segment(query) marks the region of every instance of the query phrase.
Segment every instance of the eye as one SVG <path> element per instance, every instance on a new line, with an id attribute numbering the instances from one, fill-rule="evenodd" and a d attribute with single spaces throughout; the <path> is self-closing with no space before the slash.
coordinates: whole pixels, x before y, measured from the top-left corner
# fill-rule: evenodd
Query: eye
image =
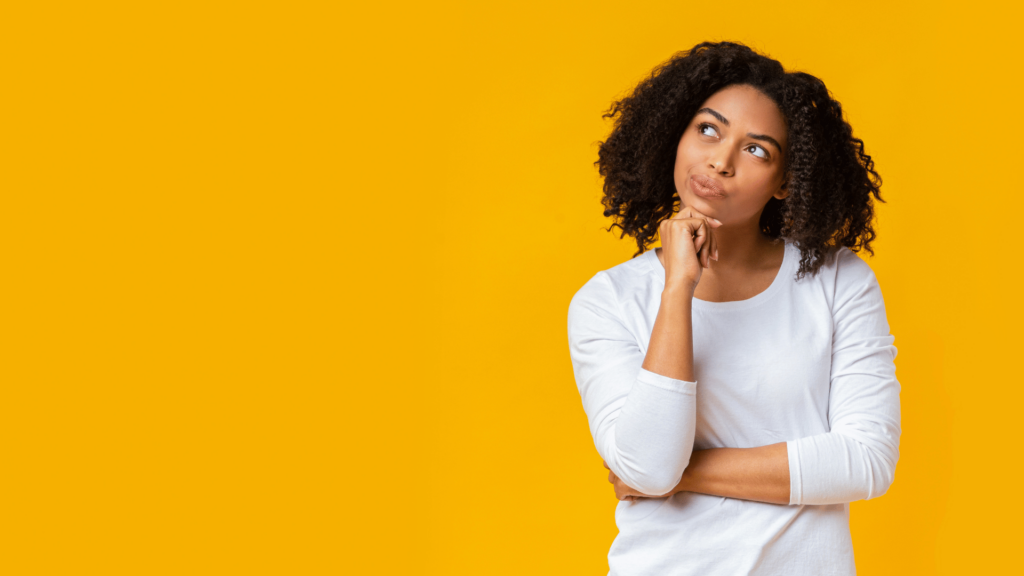
<path id="1" fill-rule="evenodd" d="M 753 154 L 756 156 L 763 159 L 768 159 L 769 155 L 765 149 L 758 145 L 753 145 L 753 144 L 747 147 L 748 150 L 753 149 L 759 150 L 763 155 Z"/>
<path id="2" fill-rule="evenodd" d="M 717 131 L 713 125 L 706 123 L 700 123 L 697 127 L 698 132 L 703 135 L 709 135 L 705 134 L 704 130 L 709 128 L 715 131 L 714 136 L 717 136 Z"/>

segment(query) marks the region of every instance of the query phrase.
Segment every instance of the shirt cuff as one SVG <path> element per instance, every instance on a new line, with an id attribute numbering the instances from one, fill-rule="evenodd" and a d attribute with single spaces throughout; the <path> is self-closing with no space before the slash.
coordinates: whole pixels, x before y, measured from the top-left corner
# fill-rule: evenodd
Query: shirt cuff
<path id="1" fill-rule="evenodd" d="M 649 371 L 641 367 L 637 377 L 637 381 L 653 386 L 674 392 L 691 395 L 695 395 L 696 391 L 696 381 L 687 381 L 672 378 Z"/>
<path id="2" fill-rule="evenodd" d="M 791 440 L 786 442 L 787 448 L 787 453 L 790 481 L 790 505 L 797 505 L 801 503 L 802 499 L 802 485 L 799 453 L 796 440 Z"/>

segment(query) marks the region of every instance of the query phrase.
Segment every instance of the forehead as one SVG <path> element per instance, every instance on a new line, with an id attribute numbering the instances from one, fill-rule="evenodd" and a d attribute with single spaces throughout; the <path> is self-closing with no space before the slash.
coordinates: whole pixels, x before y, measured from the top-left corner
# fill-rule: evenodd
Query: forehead
<path id="1" fill-rule="evenodd" d="M 712 108 L 724 116 L 729 122 L 729 128 L 744 133 L 750 132 L 772 136 L 784 146 L 787 134 L 785 118 L 773 100 L 755 88 L 747 85 L 733 85 L 720 90 L 706 100 L 699 108 Z"/>

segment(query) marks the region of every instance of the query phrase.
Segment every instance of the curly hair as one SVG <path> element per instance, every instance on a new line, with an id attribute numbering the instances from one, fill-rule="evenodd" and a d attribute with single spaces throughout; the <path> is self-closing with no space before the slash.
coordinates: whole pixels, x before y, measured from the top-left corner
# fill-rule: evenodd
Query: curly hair
<path id="1" fill-rule="evenodd" d="M 816 274 L 829 254 L 841 246 L 874 254 L 870 244 L 875 238 L 872 197 L 882 202 L 879 177 L 861 139 L 852 136 L 852 127 L 843 119 L 841 107 L 820 79 L 804 72 L 786 72 L 779 62 L 736 42 L 703 42 L 657 66 L 628 96 L 613 103 L 603 117 L 614 119 L 614 127 L 608 138 L 599 144 L 597 165 L 604 180 L 603 212 L 615 221 L 607 230 L 617 227 L 634 238 L 639 249 L 634 257 L 646 251 L 658 232 L 658 224 L 681 208 L 673 177 L 676 150 L 683 133 L 701 104 L 718 91 L 735 84 L 751 85 L 773 100 L 785 118 L 788 134 L 786 164 L 788 197 L 783 201 L 771 197 L 761 215 L 759 226 L 768 237 L 789 239 L 802 251 L 797 277 Z"/>

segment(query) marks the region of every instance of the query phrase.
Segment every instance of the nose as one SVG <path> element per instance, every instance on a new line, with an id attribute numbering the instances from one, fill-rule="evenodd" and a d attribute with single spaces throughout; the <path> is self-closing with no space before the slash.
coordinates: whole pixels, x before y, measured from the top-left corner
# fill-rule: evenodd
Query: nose
<path id="1" fill-rule="evenodd" d="M 732 153 L 728 146 L 716 146 L 708 160 L 709 167 L 715 170 L 715 172 L 724 176 L 731 176 L 733 172 L 732 157 Z"/>

